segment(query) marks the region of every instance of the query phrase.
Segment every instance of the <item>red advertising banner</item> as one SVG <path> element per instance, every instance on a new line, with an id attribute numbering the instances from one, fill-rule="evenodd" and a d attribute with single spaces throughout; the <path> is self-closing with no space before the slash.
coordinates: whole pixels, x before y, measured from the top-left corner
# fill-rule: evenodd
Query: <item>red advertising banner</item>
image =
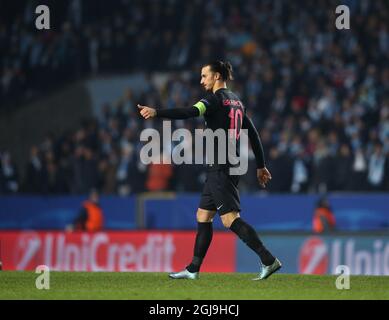
<path id="1" fill-rule="evenodd" d="M 33 231 L 31 232 L 0 232 L 0 260 L 3 266 L 3 270 L 34 270 L 39 265 L 47 265 L 51 270 L 62 271 L 128 271 L 151 272 L 167 272 L 180 270 L 190 262 L 192 257 L 196 232 L 109 232 L 91 233 L 39 232 Z M 202 267 L 202 272 L 235 272 L 236 242 L 233 233 L 215 232 L 212 242 Z"/>

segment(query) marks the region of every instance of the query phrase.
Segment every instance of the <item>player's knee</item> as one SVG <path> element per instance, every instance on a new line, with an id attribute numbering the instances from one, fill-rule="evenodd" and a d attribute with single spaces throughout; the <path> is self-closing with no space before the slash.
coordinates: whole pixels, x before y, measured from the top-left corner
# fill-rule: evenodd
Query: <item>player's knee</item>
<path id="1" fill-rule="evenodd" d="M 229 229 L 236 218 L 237 219 L 239 217 L 239 213 L 233 212 L 234 213 L 229 213 L 221 216 L 222 224 L 223 222 L 224 227 Z"/>
<path id="2" fill-rule="evenodd" d="M 222 219 L 222 222 L 225 228 L 229 229 L 232 223 L 232 222 L 227 219 Z"/>
<path id="3" fill-rule="evenodd" d="M 202 223 L 210 223 L 214 220 L 211 218 L 197 218 L 197 222 Z"/>
<path id="4" fill-rule="evenodd" d="M 197 222 L 204 223 L 209 223 L 213 221 L 214 212 L 213 214 L 213 212 L 200 209 L 197 212 Z"/>
<path id="5" fill-rule="evenodd" d="M 230 228 L 232 224 L 235 220 L 235 219 L 239 218 L 239 212 L 231 212 L 226 214 L 225 214 L 221 216 L 221 218 L 224 228 L 225 226 L 228 230 Z"/>

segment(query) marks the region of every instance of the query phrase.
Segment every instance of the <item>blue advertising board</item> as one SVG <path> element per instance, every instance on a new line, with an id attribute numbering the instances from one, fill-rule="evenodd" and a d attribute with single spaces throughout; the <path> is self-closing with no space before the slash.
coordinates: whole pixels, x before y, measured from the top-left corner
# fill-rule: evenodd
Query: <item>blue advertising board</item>
<path id="1" fill-rule="evenodd" d="M 28 229 L 47 230 L 64 230 L 66 226 L 72 223 L 78 215 L 82 204 L 87 198 L 80 196 L 45 197 L 37 196 L 15 196 L 11 197 L 0 197 L 0 229 L 5 230 L 24 230 Z M 100 202 L 104 215 L 104 229 L 123 230 L 133 229 L 136 227 L 135 220 L 135 198 L 106 197 L 102 197 Z"/>
<path id="2" fill-rule="evenodd" d="M 200 194 L 176 194 L 172 197 L 164 199 L 147 196 L 143 199 L 141 213 L 136 204 L 139 196 L 124 197 L 110 196 L 101 196 L 101 205 L 104 212 L 105 222 L 105 228 L 111 230 L 130 230 L 140 228 L 151 230 L 197 230 L 196 213 L 200 198 Z M 44 197 L 40 196 L 0 196 L 0 230 L 21 229 L 62 230 L 75 219 L 85 198 L 81 196 Z M 241 217 L 259 231 L 303 231 L 310 232 L 312 228 L 312 219 L 318 195 L 246 195 L 241 196 Z M 362 231 L 389 230 L 389 194 L 378 194 L 338 195 L 329 195 L 329 200 L 335 214 L 337 231 Z M 225 230 L 217 215 L 214 220 L 214 230 Z M 143 222 L 142 226 L 139 221 Z"/>
<path id="3" fill-rule="evenodd" d="M 316 203 L 319 199 L 319 195 L 268 195 L 241 195 L 241 216 L 257 230 L 266 231 L 312 231 L 312 219 Z M 389 194 L 358 194 L 336 195 L 328 195 L 329 200 L 336 218 L 337 229 L 344 231 L 377 230 L 389 230 Z M 172 199 L 148 199 L 145 203 L 145 217 L 147 228 L 166 229 L 196 229 L 196 211 L 201 195 L 181 194 Z M 218 230 L 225 229 L 217 216 L 214 221 L 214 228 Z"/>

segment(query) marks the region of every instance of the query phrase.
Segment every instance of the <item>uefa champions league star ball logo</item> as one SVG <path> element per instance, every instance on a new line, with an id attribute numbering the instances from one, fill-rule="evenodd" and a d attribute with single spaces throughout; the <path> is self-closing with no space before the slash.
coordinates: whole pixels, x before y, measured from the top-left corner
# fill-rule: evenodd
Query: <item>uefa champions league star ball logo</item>
<path id="1" fill-rule="evenodd" d="M 30 266 L 32 262 L 37 262 L 37 255 L 41 247 L 41 240 L 39 236 L 36 232 L 26 232 L 21 235 L 17 240 L 16 248 L 14 254 L 14 258 L 16 270 L 26 270 Z"/>
<path id="2" fill-rule="evenodd" d="M 299 273 L 304 274 L 325 274 L 327 273 L 329 261 L 327 245 L 323 242 L 321 238 L 317 237 L 312 237 L 305 241 L 300 250 L 299 261 Z"/>

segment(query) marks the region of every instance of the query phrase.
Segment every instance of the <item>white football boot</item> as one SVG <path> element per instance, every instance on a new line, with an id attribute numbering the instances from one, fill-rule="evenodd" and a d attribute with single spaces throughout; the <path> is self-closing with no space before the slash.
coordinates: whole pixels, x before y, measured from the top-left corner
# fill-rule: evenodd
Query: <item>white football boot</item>
<path id="1" fill-rule="evenodd" d="M 195 273 L 190 272 L 186 269 L 183 270 L 179 272 L 171 273 L 169 274 L 169 278 L 174 279 L 186 279 L 195 280 L 199 278 L 199 272 L 193 272 Z"/>
<path id="2" fill-rule="evenodd" d="M 261 273 L 260 271 L 259 277 L 252 279 L 255 280 L 263 280 L 267 278 L 274 273 L 279 270 L 282 266 L 281 262 L 276 258 L 272 265 L 268 266 L 266 266 L 262 264 L 261 269 Z"/>

